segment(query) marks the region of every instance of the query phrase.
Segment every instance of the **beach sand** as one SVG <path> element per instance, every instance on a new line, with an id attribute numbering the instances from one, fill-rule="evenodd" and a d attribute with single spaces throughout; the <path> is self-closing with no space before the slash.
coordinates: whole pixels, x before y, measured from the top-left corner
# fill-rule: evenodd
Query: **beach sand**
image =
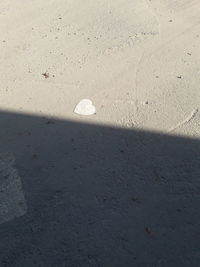
<path id="1" fill-rule="evenodd" d="M 200 148 L 199 140 L 200 132 L 200 35 L 199 18 L 200 4 L 199 0 L 67 0 L 0 0 L 0 138 L 1 142 L 0 155 L 1 178 L 0 183 L 0 224 L 0 266 L 42 266 L 71 266 L 120 266 L 179 267 L 200 265 L 199 242 L 199 171 Z M 88 116 L 82 116 L 74 112 L 75 107 L 83 99 L 90 99 L 96 114 Z M 11 167 L 4 157 L 4 153 L 14 160 Z"/>

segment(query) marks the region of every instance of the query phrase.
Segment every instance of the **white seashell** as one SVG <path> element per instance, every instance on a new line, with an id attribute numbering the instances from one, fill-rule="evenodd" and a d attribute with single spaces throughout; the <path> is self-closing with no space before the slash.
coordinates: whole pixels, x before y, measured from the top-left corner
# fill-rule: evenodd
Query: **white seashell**
<path id="1" fill-rule="evenodd" d="M 80 101 L 76 106 L 74 110 L 74 113 L 81 115 L 92 115 L 96 113 L 96 109 L 91 100 L 87 99 L 84 99 Z"/>

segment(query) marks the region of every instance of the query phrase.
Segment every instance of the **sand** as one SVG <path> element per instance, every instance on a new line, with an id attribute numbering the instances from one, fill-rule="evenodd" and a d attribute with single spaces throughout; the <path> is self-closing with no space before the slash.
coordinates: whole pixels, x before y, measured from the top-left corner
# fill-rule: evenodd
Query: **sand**
<path id="1" fill-rule="evenodd" d="M 113 1 L 91 1 L 87 0 L 83 5 L 81 1 L 45 1 L 19 1 L 1 1 L 0 11 L 1 39 L 0 45 L 1 53 L 1 79 L 0 83 L 1 91 L 0 109 L 35 114 L 55 116 L 66 119 L 85 121 L 89 119 L 77 117 L 73 112 L 75 106 L 81 99 L 88 98 L 94 102 L 98 111 L 95 117 L 89 118 L 90 122 L 128 127 L 136 127 L 161 131 L 168 131 L 186 119 L 194 110 L 198 109 L 200 95 L 199 90 L 199 28 L 198 10 L 200 5 L 197 0 L 189 1 L 146 1 L 142 0 L 126 1 L 121 0 Z M 179 129 L 183 134 L 185 129 Z"/>
<path id="2" fill-rule="evenodd" d="M 199 20 L 200 0 L 67 0 L 0 0 L 0 136 L 1 144 L 0 153 L 3 182 L 0 186 L 7 185 L 0 194 L 0 221 L 2 228 L 0 235 L 1 266 L 132 266 L 168 267 L 175 266 L 199 266 L 199 260 L 197 236 L 199 219 L 198 206 L 199 177 L 200 95 L 200 43 Z M 74 112 L 76 105 L 83 99 L 90 99 L 93 104 L 94 115 L 82 116 Z M 14 160 L 15 166 L 4 158 L 4 153 Z M 185 216 L 179 217 L 180 210 L 185 212 Z M 4 182 L 8 174 L 9 180 Z"/>

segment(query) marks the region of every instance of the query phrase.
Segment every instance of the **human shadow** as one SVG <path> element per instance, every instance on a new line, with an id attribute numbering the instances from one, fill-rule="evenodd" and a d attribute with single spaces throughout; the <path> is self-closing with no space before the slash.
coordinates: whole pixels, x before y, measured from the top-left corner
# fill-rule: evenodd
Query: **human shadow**
<path id="1" fill-rule="evenodd" d="M 26 200 L 27 210 L 24 215 L 0 224 L 0 266 L 30 267 L 34 266 L 49 267 L 79 266 L 126 267 L 132 266 L 143 267 L 200 266 L 200 203 L 199 199 L 200 181 L 200 141 L 196 139 L 161 134 L 148 131 L 131 130 L 41 117 L 32 115 L 10 113 L 1 111 L 0 116 L 0 153 L 12 153 L 15 158 L 15 166 L 21 179 L 23 191 Z"/>

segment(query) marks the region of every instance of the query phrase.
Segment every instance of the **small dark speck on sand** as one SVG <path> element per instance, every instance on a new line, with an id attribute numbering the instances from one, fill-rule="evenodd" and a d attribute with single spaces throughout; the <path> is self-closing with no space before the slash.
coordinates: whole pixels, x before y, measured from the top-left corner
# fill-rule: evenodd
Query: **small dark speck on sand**
<path id="1" fill-rule="evenodd" d="M 33 154 L 32 158 L 34 159 L 38 159 L 38 155 L 37 154 Z"/>
<path id="2" fill-rule="evenodd" d="M 150 229 L 148 228 L 150 227 L 146 227 L 145 230 L 147 234 L 151 234 L 152 233 Z"/>
<path id="3" fill-rule="evenodd" d="M 47 72 L 41 74 L 45 77 L 45 79 L 49 78 L 49 73 Z"/>
<path id="4" fill-rule="evenodd" d="M 182 210 L 179 208 L 176 209 L 177 212 L 181 212 Z"/>
<path id="5" fill-rule="evenodd" d="M 141 204 L 141 200 L 140 202 L 139 198 L 135 197 L 132 197 L 131 200 L 136 203 L 139 204 Z"/>
<path id="6" fill-rule="evenodd" d="M 49 124 L 47 125 L 51 124 L 55 124 L 55 121 L 50 119 L 48 120 L 47 120 L 46 124 Z"/>

